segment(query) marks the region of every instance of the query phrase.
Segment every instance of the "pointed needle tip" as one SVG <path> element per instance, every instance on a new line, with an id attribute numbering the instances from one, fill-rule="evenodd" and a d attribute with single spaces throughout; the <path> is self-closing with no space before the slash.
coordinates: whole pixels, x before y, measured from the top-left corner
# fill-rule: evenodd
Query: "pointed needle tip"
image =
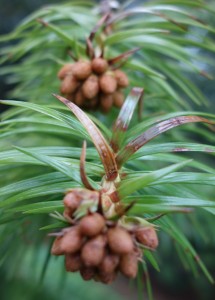
<path id="1" fill-rule="evenodd" d="M 131 92 L 135 94 L 142 94 L 144 90 L 144 88 L 137 87 L 133 87 L 135 88 L 132 88 Z"/>
<path id="2" fill-rule="evenodd" d="M 68 100 L 66 99 L 61 96 L 54 93 L 52 93 L 53 96 L 62 102 L 65 102 L 65 100 Z"/>
<path id="3" fill-rule="evenodd" d="M 48 26 L 48 23 L 42 19 L 41 18 L 37 18 L 37 22 L 38 22 L 44 26 Z"/>
<path id="4" fill-rule="evenodd" d="M 136 87 L 132 88 L 132 89 L 130 93 L 132 96 L 137 97 L 140 99 L 143 97 L 144 93 L 144 88 Z"/>

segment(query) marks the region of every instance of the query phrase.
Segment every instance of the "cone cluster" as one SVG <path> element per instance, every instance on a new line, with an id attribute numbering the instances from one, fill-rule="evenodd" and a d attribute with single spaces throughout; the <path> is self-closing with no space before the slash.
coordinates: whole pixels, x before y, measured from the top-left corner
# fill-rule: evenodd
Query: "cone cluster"
<path id="1" fill-rule="evenodd" d="M 129 82 L 127 75 L 119 69 L 115 70 L 111 70 L 107 60 L 103 58 L 95 58 L 90 61 L 79 60 L 73 64 L 71 63 L 66 64 L 58 71 L 58 77 L 61 81 L 61 85 L 60 89 L 62 94 L 64 94 L 67 99 L 73 102 L 80 107 L 86 109 L 100 109 L 104 112 L 108 112 L 111 108 L 113 106 L 120 108 L 122 105 L 124 100 L 124 96 L 122 92 L 122 89 L 128 86 Z"/>
<path id="2" fill-rule="evenodd" d="M 53 255 L 65 255 L 65 267 L 68 272 L 79 272 L 84 280 L 89 280 L 93 279 L 106 284 L 111 283 L 116 277 L 118 272 L 120 272 L 129 278 L 135 278 L 138 270 L 138 262 L 142 256 L 141 244 L 154 250 L 158 245 L 158 241 L 154 226 L 147 227 L 135 226 L 133 230 L 127 229 L 121 225 L 119 221 L 113 221 L 107 220 L 100 212 L 89 212 L 81 218 L 75 220 L 73 215 L 78 207 L 81 203 L 80 198 L 75 202 L 74 192 L 70 192 L 64 199 L 65 210 L 64 212 L 73 222 L 72 226 L 63 229 L 58 235 L 54 241 L 51 251 Z"/>

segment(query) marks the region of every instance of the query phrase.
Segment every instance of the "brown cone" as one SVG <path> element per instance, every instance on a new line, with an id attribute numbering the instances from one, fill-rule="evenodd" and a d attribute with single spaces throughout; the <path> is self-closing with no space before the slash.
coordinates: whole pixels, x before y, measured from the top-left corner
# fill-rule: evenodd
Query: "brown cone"
<path id="1" fill-rule="evenodd" d="M 69 63 L 67 64 L 66 64 L 59 70 L 58 75 L 57 75 L 60 80 L 62 80 L 69 74 L 71 74 L 73 66 L 73 64 Z"/>
<path id="2" fill-rule="evenodd" d="M 111 108 L 113 104 L 113 98 L 112 94 L 101 94 L 100 99 L 100 106 L 103 112 L 108 113 Z"/>
<path id="3" fill-rule="evenodd" d="M 61 243 L 61 249 L 62 249 L 64 253 L 74 253 L 78 251 L 81 248 L 82 244 L 82 238 L 79 232 L 79 228 L 78 226 L 69 227 L 62 238 Z"/>
<path id="4" fill-rule="evenodd" d="M 129 81 L 127 75 L 123 72 L 120 70 L 115 70 L 115 76 L 117 83 L 118 86 L 121 87 L 125 88 L 126 87 L 129 85 Z"/>
<path id="5" fill-rule="evenodd" d="M 60 237 L 56 237 L 53 243 L 51 250 L 51 254 L 54 255 L 63 255 L 64 253 L 64 252 L 61 246 L 62 242 L 62 236 L 58 236 Z"/>
<path id="6" fill-rule="evenodd" d="M 87 281 L 91 280 L 95 275 L 96 273 L 95 268 L 89 267 L 82 267 L 80 271 L 80 273 L 83 279 Z"/>
<path id="7" fill-rule="evenodd" d="M 150 248 L 155 249 L 158 247 L 159 241 L 158 243 L 158 238 L 155 230 L 154 227 L 150 226 L 152 227 L 145 227 L 137 229 L 135 233 L 135 236 L 138 242 L 139 242 L 145 246 Z"/>
<path id="8" fill-rule="evenodd" d="M 94 238 L 93 238 L 86 242 L 82 249 L 81 256 L 83 262 L 85 266 L 94 267 L 99 265 L 103 259 L 103 258 L 105 254 L 105 248 L 106 240 L 104 236 L 103 235 L 99 235 Z"/>
<path id="9" fill-rule="evenodd" d="M 97 74 L 101 74 L 107 71 L 108 67 L 108 63 L 105 59 L 101 58 L 94 58 L 92 61 L 92 70 Z"/>
<path id="10" fill-rule="evenodd" d="M 66 194 L 63 200 L 64 206 L 69 209 L 72 214 L 78 207 L 79 207 L 81 199 L 77 194 L 73 192 L 70 192 Z"/>
<path id="11" fill-rule="evenodd" d="M 120 259 L 119 255 L 113 254 L 106 254 L 102 262 L 99 267 L 99 271 L 103 274 L 108 274 L 113 273 L 117 266 L 118 266 Z"/>
<path id="12" fill-rule="evenodd" d="M 97 277 L 97 281 L 99 281 L 105 284 L 109 284 L 113 282 L 115 279 L 117 275 L 117 273 L 115 272 L 109 273 L 105 273 L 99 272 Z"/>
<path id="13" fill-rule="evenodd" d="M 94 109 L 98 106 L 98 103 L 99 99 L 98 94 L 97 96 L 91 99 L 86 102 L 85 103 L 87 107 L 87 108 Z"/>
<path id="14" fill-rule="evenodd" d="M 91 237 L 97 235 L 101 232 L 105 225 L 105 220 L 103 216 L 101 214 L 97 213 L 93 213 L 93 214 L 83 217 L 79 223 L 80 231 L 82 235 Z"/>
<path id="15" fill-rule="evenodd" d="M 65 257 L 65 265 L 66 271 L 71 272 L 75 272 L 80 270 L 82 266 L 82 262 L 81 260 L 80 253 L 77 253 L 73 254 L 66 254 Z"/>
<path id="16" fill-rule="evenodd" d="M 114 92 L 113 97 L 113 103 L 115 107 L 120 108 L 121 108 L 124 102 L 124 94 L 120 91 L 118 90 Z"/>
<path id="17" fill-rule="evenodd" d="M 106 94 L 110 94 L 114 93 L 117 87 L 117 82 L 113 74 L 106 73 L 102 75 L 99 79 L 99 85 L 102 92 Z"/>
<path id="18" fill-rule="evenodd" d="M 132 253 L 125 254 L 121 256 L 120 265 L 119 267 L 121 272 L 126 276 L 130 278 L 135 278 L 137 274 L 138 270 L 138 260 L 136 254 L 132 252 Z"/>
<path id="19" fill-rule="evenodd" d="M 81 198 L 77 196 L 77 194 L 72 191 L 70 192 L 68 192 L 65 196 L 63 200 L 64 206 L 69 208 L 73 210 L 76 210 L 78 207 L 80 203 Z"/>
<path id="20" fill-rule="evenodd" d="M 83 94 L 87 99 L 91 99 L 97 96 L 97 95 L 99 91 L 99 85 L 98 78 L 97 76 L 92 74 L 92 75 L 89 76 L 83 84 L 82 89 Z"/>
<path id="21" fill-rule="evenodd" d="M 61 83 L 61 87 L 60 89 L 61 93 L 66 94 L 70 94 L 76 91 L 76 90 L 79 86 L 80 84 L 75 77 L 71 74 L 65 77 Z"/>
<path id="22" fill-rule="evenodd" d="M 74 103 L 80 107 L 84 105 L 85 99 L 84 94 L 83 96 L 82 88 L 79 88 L 76 92 L 74 98 Z"/>
<path id="23" fill-rule="evenodd" d="M 117 226 L 118 227 L 110 228 L 107 233 L 108 241 L 109 246 L 112 251 L 117 254 L 125 254 L 131 252 L 132 252 L 134 245 L 133 246 L 133 241 L 131 236 L 126 230 L 121 227 Z"/>
<path id="24" fill-rule="evenodd" d="M 76 79 L 80 80 L 84 80 L 89 77 L 92 71 L 91 64 L 90 62 L 84 61 L 80 61 L 76 62 L 73 66 L 72 72 Z"/>

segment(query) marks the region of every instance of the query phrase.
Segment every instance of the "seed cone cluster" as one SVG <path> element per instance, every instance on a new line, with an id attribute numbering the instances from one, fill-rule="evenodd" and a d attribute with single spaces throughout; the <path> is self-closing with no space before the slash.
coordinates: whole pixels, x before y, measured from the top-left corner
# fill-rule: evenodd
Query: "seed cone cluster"
<path id="1" fill-rule="evenodd" d="M 128 229 L 121 225 L 119 221 L 113 221 L 107 220 L 100 212 L 89 212 L 81 218 L 75 220 L 74 214 L 82 202 L 79 191 L 77 193 L 74 189 L 74 192 L 70 192 L 65 196 L 64 201 L 65 209 L 64 213 L 72 222 L 71 226 L 62 230 L 58 235 L 54 241 L 51 251 L 53 255 L 65 255 L 65 267 L 68 272 L 75 272 L 79 271 L 84 280 L 89 280 L 93 279 L 106 284 L 111 283 L 116 277 L 118 272 L 120 272 L 129 278 L 135 278 L 138 270 L 138 261 L 141 260 L 142 254 L 141 245 L 155 249 L 158 245 L 158 241 L 154 226 L 147 227 L 135 226 L 132 230 Z M 93 192 L 86 190 L 87 195 Z M 80 192 L 83 194 L 83 190 Z"/>
<path id="2" fill-rule="evenodd" d="M 63 66 L 58 73 L 58 77 L 61 81 L 61 85 L 60 89 L 62 94 L 64 94 L 67 99 L 73 102 L 80 107 L 87 109 L 100 109 L 104 112 L 108 112 L 111 108 L 113 106 L 120 108 L 122 105 L 124 100 L 124 96 L 122 92 L 122 89 L 128 86 L 129 82 L 128 78 L 125 73 L 118 69 L 116 70 L 111 70 L 107 60 L 99 57 L 93 59 L 90 61 L 79 60 L 73 64 L 69 63 Z"/>

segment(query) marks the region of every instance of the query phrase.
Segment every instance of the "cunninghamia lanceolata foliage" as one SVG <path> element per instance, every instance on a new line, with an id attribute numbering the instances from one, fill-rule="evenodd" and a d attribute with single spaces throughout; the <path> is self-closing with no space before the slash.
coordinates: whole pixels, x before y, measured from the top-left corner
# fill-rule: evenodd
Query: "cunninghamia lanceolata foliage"
<path id="1" fill-rule="evenodd" d="M 109 144 L 94 123 L 89 118 L 78 106 L 63 97 L 55 95 L 60 101 L 67 105 L 80 121 L 87 131 L 95 145 L 102 161 L 105 170 L 105 174 L 101 181 L 100 190 L 95 190 L 87 176 L 85 171 L 86 141 L 83 145 L 80 162 L 80 173 L 83 184 L 86 188 L 76 188 L 69 190 L 64 199 L 64 217 L 70 226 L 65 228 L 59 232 L 52 234 L 57 236 L 53 244 L 51 252 L 54 255 L 65 255 L 65 266 L 67 271 L 75 272 L 79 270 L 84 280 L 88 280 L 92 279 L 105 283 L 109 283 L 113 281 L 119 271 L 129 278 L 135 278 L 138 270 L 138 261 L 142 260 L 144 248 L 152 250 L 156 249 L 158 245 L 158 239 L 154 225 L 150 223 L 144 218 L 139 218 L 135 216 L 131 217 L 125 215 L 136 203 L 132 202 L 126 206 L 123 202 L 123 193 L 120 187 L 122 179 L 121 168 L 123 163 L 134 153 L 145 144 L 161 133 L 180 125 L 192 122 L 197 122 L 214 123 L 206 119 L 196 116 L 182 116 L 166 120 L 155 125 L 127 144 L 124 148 L 120 149 L 123 144 L 123 138 L 130 121 L 136 105 L 143 95 L 143 89 L 138 88 L 134 88 L 124 103 L 114 126 L 113 134 Z"/>
<path id="2" fill-rule="evenodd" d="M 67 227 L 58 233 L 52 249 L 53 253 L 65 255 L 66 269 L 70 271 L 79 271 L 86 280 L 92 278 L 105 282 L 110 282 L 114 277 L 117 269 L 130 278 L 136 274 L 137 260 L 142 260 L 142 253 L 137 250 L 142 247 L 156 248 L 157 242 L 157 235 L 154 227 L 148 223 L 142 224 L 126 220 L 126 213 L 129 207 L 123 207 L 119 202 L 124 198 L 118 198 L 118 190 L 112 192 L 110 188 L 94 192 L 82 171 L 82 180 L 86 189 L 74 189 L 68 192 L 64 200 L 65 209 L 64 216 L 68 223 Z M 116 27 L 116 42 L 112 43 L 114 51 L 124 51 L 135 43 L 143 48 L 141 57 L 132 68 L 138 72 L 141 58 L 145 60 L 140 69 L 146 72 L 147 93 L 149 97 L 163 99 L 167 95 L 167 100 L 174 98 L 185 105 L 178 95 L 173 93 L 166 79 L 173 77 L 177 85 L 192 99 L 201 103 L 201 94 L 193 88 L 189 81 L 186 83 L 183 76 L 180 76 L 183 69 L 187 71 L 187 65 L 193 71 L 199 72 L 195 63 L 190 63 L 192 54 L 188 54 L 186 48 L 194 45 L 190 28 L 199 24 L 203 34 L 196 46 L 212 50 L 212 46 L 206 35 L 207 28 L 211 30 L 210 26 L 189 14 L 189 7 L 184 9 L 162 5 L 158 8 L 152 4 L 152 7 L 139 7 L 125 11 L 121 9 L 104 30 L 103 35 L 114 29 L 115 21 L 133 14 L 136 22 L 122 20 L 122 26 Z M 84 108 L 99 108 L 107 112 L 113 103 L 113 97 L 118 91 L 119 102 L 113 104 L 120 107 L 123 100 L 121 90 L 124 86 L 119 80 L 115 91 L 115 82 L 117 75 L 121 80 L 124 75 L 120 71 L 121 65 L 116 65 L 117 60 L 108 60 L 102 48 L 100 53 L 94 53 L 90 44 L 92 37 L 87 42 L 89 52 L 86 58 L 82 50 L 81 59 L 78 55 L 74 63 L 63 66 L 58 75 L 62 82 L 61 90 L 68 100 Z M 41 73 L 42 82 L 45 78 L 51 79 L 40 66 L 41 58 L 47 59 L 37 51 L 44 51 L 43 43 L 46 39 L 49 45 L 54 41 L 52 48 L 57 50 L 59 45 L 58 37 L 63 35 L 58 26 L 50 26 L 52 36 L 45 34 L 43 39 L 32 26 L 32 18 L 28 18 L 11 36 L 11 39 L 18 38 L 23 41 L 16 47 L 12 46 L 2 53 L 13 61 L 18 60 L 30 50 L 33 56 L 27 54 L 27 59 L 22 68 L 11 69 L 20 83 L 30 88 L 23 89 L 21 84 L 16 91 L 16 97 L 23 98 L 23 90 L 31 96 L 38 98 L 38 92 L 42 93 L 44 89 L 34 85 L 36 76 Z M 112 160 L 107 149 L 99 149 L 101 144 L 93 140 L 102 158 L 106 155 L 107 159 L 102 160 L 105 170 L 105 183 L 110 182 L 116 188 L 118 183 L 116 179 L 123 181 L 123 177 L 120 168 L 131 155 L 151 139 L 163 132 L 178 125 L 194 121 L 206 121 L 201 118 L 188 116 L 172 118 L 154 126 L 132 141 L 125 147 L 121 149 L 123 137 L 121 133 L 127 129 L 128 123 L 123 115 L 129 116 L 128 110 L 124 110 L 115 125 L 113 138 L 109 141 L 116 159 Z M 93 247 L 101 252 L 95 259 L 103 258 L 102 262 L 95 267 L 90 267 L 94 262 L 93 251 L 88 251 Z M 47 16 L 47 20 L 55 20 L 53 17 L 57 10 L 56 8 L 40 12 L 41 17 Z M 135 15 L 141 12 L 146 16 L 146 26 L 142 29 L 142 14 L 138 21 Z M 56 21 L 64 20 L 65 7 L 57 17 Z M 55 55 L 55 51 L 47 58 L 56 61 L 62 56 Z M 122 255 L 118 253 L 120 248 L 133 250 Z M 32 64 L 39 66 L 37 71 L 29 73 L 29 66 L 32 70 Z M 151 31 L 150 25 L 157 25 L 151 32 L 152 36 L 147 36 L 147 30 Z M 186 148 L 174 147 L 174 151 L 186 151 Z M 98 92 L 98 78 L 102 78 L 103 87 L 99 85 Z M 172 19 L 171 15 L 179 12 L 179 17 Z M 112 83 L 108 84 L 107 75 L 111 75 Z M 197 1 L 196 7 L 202 8 L 205 6 Z M 154 17 L 161 18 L 160 22 L 154 22 Z M 139 45 L 140 33 L 144 40 Z M 50 88 L 50 83 L 45 82 L 44 86 Z M 179 69 L 174 65 L 179 59 Z M 104 8 L 100 11 L 104 14 L 108 11 Z M 187 252 L 189 251 L 184 242 L 183 246 Z M 67 41 L 69 39 L 70 33 L 65 35 Z M 191 252 L 193 257 L 199 262 L 198 258 Z M 152 15 L 151 19 L 147 19 L 147 14 Z M 164 59 L 163 54 L 172 59 Z M 32 74 L 28 83 L 28 74 Z M 204 72 L 200 72 L 202 75 L 209 76 Z M 161 49 L 158 56 L 156 50 Z M 141 76 L 139 83 L 143 85 Z M 73 203 L 68 199 L 76 199 Z M 62 248 L 66 249 L 64 254 L 62 252 Z M 112 45 L 108 41 L 105 45 Z M 12 81 L 14 82 L 14 74 L 12 75 Z M 164 101 L 165 105 L 171 101 Z M 160 27 L 159 23 L 166 24 Z M 171 71 L 180 69 L 175 73 Z M 36 80 L 40 85 L 41 80 Z M 69 102 L 64 101 L 69 107 Z M 126 238 L 129 242 L 125 245 Z M 180 30 L 184 33 L 180 36 Z M 95 29 L 91 36 L 96 33 Z M 31 91 L 35 88 L 36 93 Z M 113 239 L 114 233 L 117 238 Z M 176 30 L 174 36 L 174 25 Z M 163 73 L 166 77 L 156 71 Z M 112 87 L 111 91 L 106 89 Z M 81 21 L 80 26 L 84 27 Z M 121 39 L 117 38 L 122 34 Z M 73 10 L 73 5 L 69 9 Z M 137 29 L 139 24 L 141 29 Z M 162 88 L 157 90 L 157 86 Z M 69 87 L 69 91 L 64 90 Z M 127 24 L 124 28 L 123 23 Z"/>

